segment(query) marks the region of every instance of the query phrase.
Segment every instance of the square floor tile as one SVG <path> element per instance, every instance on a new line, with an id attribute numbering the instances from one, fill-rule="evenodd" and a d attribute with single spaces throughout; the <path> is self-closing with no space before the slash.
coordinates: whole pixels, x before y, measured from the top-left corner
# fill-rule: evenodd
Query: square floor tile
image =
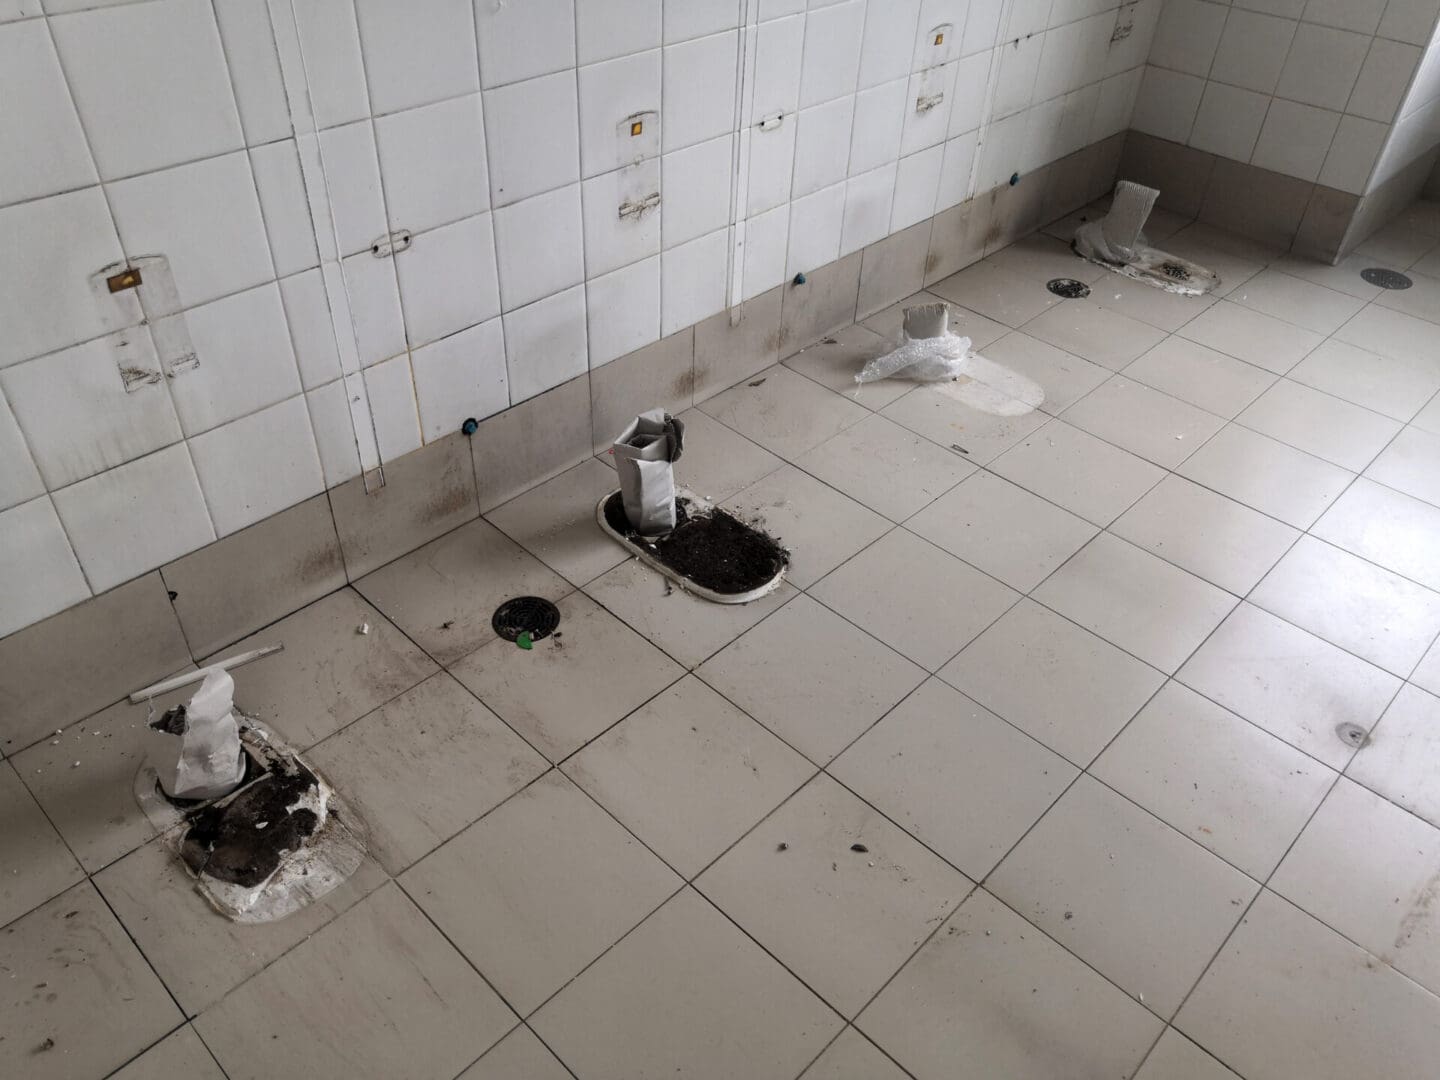
<path id="1" fill-rule="evenodd" d="M 563 770 L 640 839 L 687 878 L 693 877 L 816 772 L 810 763 L 698 679 L 687 676 L 568 760 Z"/>
<path id="2" fill-rule="evenodd" d="M 1440 590 L 1440 519 L 1440 508 L 1361 478 L 1346 491 L 1314 526 L 1314 535 L 1433 589 Z"/>
<path id="3" fill-rule="evenodd" d="M 931 672 L 942 665 L 1020 598 L 1018 593 L 904 529 L 897 529 L 861 552 L 809 590 L 814 597 Z"/>
<path id="4" fill-rule="evenodd" d="M 580 591 L 576 592 L 559 601 L 559 635 L 551 635 L 527 651 L 498 638 L 452 665 L 451 673 L 501 718 L 552 761 L 560 761 L 680 677 L 685 670 Z"/>
<path id="5" fill-rule="evenodd" d="M 930 442 L 885 417 L 875 414 L 829 439 L 795 460 L 798 467 L 894 521 L 904 521 L 976 470 L 963 454 Z"/>
<path id="6" fill-rule="evenodd" d="M 1365 305 L 1367 300 L 1350 295 L 1275 269 L 1266 269 L 1229 294 L 1231 300 L 1254 310 L 1324 335 L 1332 334 Z"/>
<path id="7" fill-rule="evenodd" d="M 703 680 L 802 753 L 821 764 L 830 760 L 925 679 L 925 671 L 806 595 L 800 595 L 696 669 Z"/>
<path id="8" fill-rule="evenodd" d="M 1375 481 L 1436 506 L 1440 506 L 1440 436 L 1413 426 L 1406 426 L 1367 469 L 1364 475 Z"/>
<path id="9" fill-rule="evenodd" d="M 437 671 L 435 663 L 393 624 L 352 589 L 346 588 L 310 605 L 210 658 L 209 662 L 275 643 L 283 643 L 286 650 L 249 666 L 236 680 L 235 706 L 265 722 L 298 747 L 306 748 Z"/>
<path id="10" fill-rule="evenodd" d="M 354 586 L 433 657 L 447 665 L 497 637 L 490 622 L 495 608 L 509 597 L 531 595 L 555 601 L 571 591 L 571 585 L 486 521 L 477 519 L 361 578 Z"/>
<path id="11" fill-rule="evenodd" d="M 396 885 L 386 884 L 198 1017 L 196 1028 L 229 1075 L 340 1076 L 364 1073 L 381 1076 L 456 1075 L 511 1028 L 516 1017 Z"/>
<path id="12" fill-rule="evenodd" d="M 192 1027 L 186 1024 L 165 1038 L 113 1075 L 112 1080 L 168 1080 L 175 1077 L 183 1077 L 187 1080 L 226 1080 L 224 1074 Z"/>
<path id="13" fill-rule="evenodd" d="M 1412 686 L 1405 686 L 1400 691 L 1373 732 L 1371 741 L 1346 769 L 1348 776 L 1418 815 L 1433 825 L 1440 827 L 1440 698 Z"/>
<path id="14" fill-rule="evenodd" d="M 1409 677 L 1411 682 L 1435 694 L 1440 695 L 1440 640 L 1436 641 L 1425 657 Z"/>
<path id="15" fill-rule="evenodd" d="M 888 1057 L 854 1028 L 849 1026 L 802 1075 L 801 1080 L 905 1080 L 906 1074 Z"/>
<path id="16" fill-rule="evenodd" d="M 1176 1010 L 1259 888 L 1254 881 L 1087 775 L 1079 779 L 986 880 L 989 890 L 1158 1014 L 1166 1018 Z"/>
<path id="17" fill-rule="evenodd" d="M 1145 283 L 1128 280 L 1123 276 L 1118 279 L 1102 280 L 1095 285 L 1092 301 L 1105 309 L 1122 314 L 1133 320 L 1153 327 L 1165 332 L 1173 332 L 1216 303 L 1218 298 L 1213 293 L 1200 296 L 1176 293 Z"/>
<path id="18" fill-rule="evenodd" d="M 1126 376 L 1217 415 L 1232 419 L 1278 378 L 1275 374 L 1179 336 L 1171 336 L 1124 369 Z"/>
<path id="19" fill-rule="evenodd" d="M 856 1024 L 919 1080 L 953 1080 L 958 1062 L 964 1062 L 974 1076 L 1026 1080 L 1054 1080 L 1058 1077 L 1123 1077 L 1133 1073 L 1163 1027 L 1159 1019 L 984 891 L 978 889 L 937 932 L 861 1016 Z"/>
<path id="20" fill-rule="evenodd" d="M 575 585 L 581 585 L 630 557 L 630 553 L 601 530 L 595 516 L 598 501 L 619 487 L 615 471 L 591 457 L 571 469 L 485 514 L 489 522 Z"/>
<path id="21" fill-rule="evenodd" d="M 1175 467 L 1224 426 L 1225 421 L 1221 418 L 1122 375 L 1114 377 L 1065 411 L 1065 421 L 1094 435 L 1168 469 Z"/>
<path id="22" fill-rule="evenodd" d="M 783 365 L 869 409 L 877 410 L 906 393 L 912 386 L 907 380 L 889 379 L 861 386 L 854 380 L 866 363 L 893 350 L 895 343 L 862 325 L 856 324 L 830 335 L 783 360 Z"/>
<path id="23" fill-rule="evenodd" d="M 1236 602 L 1235 596 L 1106 532 L 1097 537 L 1034 591 L 1035 599 L 1152 665 L 1172 674 L 1228 614 Z"/>
<path id="24" fill-rule="evenodd" d="M 1354 475 L 1336 466 L 1232 423 L 1177 468 L 1178 474 L 1302 530 L 1310 527 L 1350 483 Z"/>
<path id="25" fill-rule="evenodd" d="M 1384 448 L 1401 428 L 1400 422 L 1283 377 L 1237 417 L 1237 423 L 1353 472 L 1362 471 Z"/>
<path id="26" fill-rule="evenodd" d="M 1433 323 L 1440 322 L 1440 280 L 1416 266 L 1416 272 L 1411 274 L 1412 287 L 1401 290 L 1384 290 L 1374 301 L 1378 306 L 1402 312 Z M 1433 253 L 1423 260 L 1427 268 L 1433 271 L 1439 260 Z"/>
<path id="27" fill-rule="evenodd" d="M 1433 1076 L 1435 1060 L 1440 1056 L 1440 1000 L 1268 890 L 1255 903 L 1176 1018 L 1176 1026 L 1248 1080 L 1351 1080 L 1359 1076 L 1383 1075 L 1389 1080 L 1421 1080 Z"/>
<path id="28" fill-rule="evenodd" d="M 920 386 L 881 411 L 884 416 L 944 447 L 956 449 L 974 464 L 984 465 L 1047 422 L 1048 414 L 1037 411 L 1014 417 L 1003 417 L 981 412 L 932 387 Z"/>
<path id="29" fill-rule="evenodd" d="M 195 881 L 167 839 L 158 837 L 95 875 L 94 883 L 181 1007 L 191 1016 L 202 1012 L 388 880 L 379 864 L 367 857 L 351 877 L 321 899 L 276 922 L 240 925 L 215 910 L 196 886 Z"/>
<path id="30" fill-rule="evenodd" d="M 1091 766 L 1088 772 L 1257 880 L 1266 879 L 1334 782 L 1335 772 L 1252 724 L 1174 681 L 1167 683 Z"/>
<path id="31" fill-rule="evenodd" d="M 701 897 L 688 887 L 666 904 L 552 1000 L 533 1018 L 532 1027 L 578 1075 L 599 1080 L 624 1080 L 681 1075 L 696 1080 L 796 1076 L 843 1025 L 842 1019 Z"/>
<path id="32" fill-rule="evenodd" d="M 1105 308 L 1096 303 L 1076 300 L 1060 303 L 1025 325 L 1025 333 L 1112 371 L 1120 370 L 1164 340 L 1166 332 L 1121 312 Z M 1100 281 L 1095 288 L 1103 290 L 1108 282 Z"/>
<path id="33" fill-rule="evenodd" d="M 1168 1028 L 1135 1076 L 1135 1080 L 1237 1080 L 1237 1075 L 1173 1028 Z"/>
<path id="34" fill-rule="evenodd" d="M 984 263 L 1045 284 L 1056 278 L 1067 278 L 1092 283 L 1109 273 L 1106 269 L 1076 254 L 1069 242 L 1042 233 L 1029 234 L 985 258 Z"/>
<path id="35" fill-rule="evenodd" d="M 1269 883 L 1270 888 L 1435 993 L 1440 987 L 1440 912 L 1434 905 L 1440 850 L 1440 829 L 1347 779 L 1342 779 L 1314 816 Z"/>
<path id="36" fill-rule="evenodd" d="M 1376 265 L 1375 259 L 1361 254 L 1349 255 L 1334 264 L 1291 253 L 1280 256 L 1271 263 L 1272 269 L 1346 294 L 1364 301 L 1372 301 L 1383 294 L 1384 290 L 1365 281 L 1361 275 L 1363 270 Z"/>
<path id="37" fill-rule="evenodd" d="M 1285 322 L 1223 299 L 1177 331 L 1180 336 L 1277 374 L 1285 374 L 1324 340 L 1324 335 Z"/>
<path id="38" fill-rule="evenodd" d="M 791 556 L 785 579 L 799 588 L 806 588 L 893 527 L 890 521 L 793 465 L 787 465 L 728 499 L 724 506 L 760 526 L 783 543 Z"/>
<path id="39" fill-rule="evenodd" d="M 1335 732 L 1338 725 L 1351 722 L 1369 731 L 1386 707 L 1401 683 L 1393 676 L 1252 605 L 1243 601 L 1177 674 L 1178 680 L 1332 767 L 1343 768 L 1355 750 Z"/>
<path id="40" fill-rule="evenodd" d="M 1440 358 L 1412 355 L 1402 358 L 1384 356 L 1369 349 L 1330 338 L 1289 372 L 1289 378 L 1398 420 L 1411 420 L 1424 402 L 1440 389 Z"/>
<path id="41" fill-rule="evenodd" d="M 1154 465 L 1057 419 L 1035 432 L 992 463 L 992 470 L 1022 487 L 1100 526 L 1106 525 L 1134 503 L 1165 474 Z"/>
<path id="42" fill-rule="evenodd" d="M 1048 308 L 1060 302 L 1059 298 L 1048 292 L 1043 282 L 1002 269 L 988 262 L 980 262 L 931 286 L 929 291 L 1012 328 L 1021 326 Z"/>
<path id="43" fill-rule="evenodd" d="M 912 518 L 906 525 L 910 530 L 1021 592 L 1029 592 L 1095 535 L 1097 527 L 990 472 L 977 472 Z"/>
<path id="44" fill-rule="evenodd" d="M 869 410 L 783 366 L 777 365 L 767 369 L 749 383 L 731 388 L 698 406 L 704 412 L 772 453 L 791 461 L 848 427 L 870 415 Z"/>
<path id="45" fill-rule="evenodd" d="M 0 819 L 6 823 L 0 835 L 0 926 L 7 924 L 73 885 L 84 876 L 84 872 L 40 807 L 9 764 L 0 763 Z"/>
<path id="46" fill-rule="evenodd" d="M 402 877 L 402 886 L 515 1009 L 526 1016 L 683 885 L 681 879 L 560 773 L 551 772 L 416 865 Z"/>
<path id="47" fill-rule="evenodd" d="M 1403 678 L 1411 672 L 1440 632 L 1440 595 L 1327 543 L 1305 535 L 1248 597 L 1251 602 Z"/>
<path id="48" fill-rule="evenodd" d="M 686 425 L 685 446 L 681 457 L 674 465 L 676 483 L 713 502 L 721 501 L 783 467 L 783 460 L 698 409 L 689 409 L 680 415 Z"/>
<path id="49" fill-rule="evenodd" d="M 671 584 L 664 576 L 634 559 L 615 568 L 585 587 L 588 595 L 687 668 L 693 669 L 796 594 L 796 588 L 783 581 L 777 590 L 760 599 L 743 604 L 718 604 L 695 596 Z"/>
<path id="50" fill-rule="evenodd" d="M 572 1080 L 572 1075 L 532 1032 L 528 1027 L 522 1026 L 516 1028 L 456 1079 L 459 1080 L 564 1080 Z"/>
<path id="51" fill-rule="evenodd" d="M 90 883 L 84 881 L 9 925 L 0 936 L 0 971 L 7 973 L 0 990 L 0 1009 L 5 1017 L 5 1039 L 0 1042 L 0 1074 L 32 1080 L 72 1080 L 77 1077 L 105 1076 L 179 1025 L 184 1019 L 162 985 Z"/>
<path id="52" fill-rule="evenodd" d="M 1074 766 L 949 686 L 933 678 L 918 689 L 829 766 L 830 773 L 973 879 L 981 880 L 1078 774 Z"/>
<path id="53" fill-rule="evenodd" d="M 828 776 L 819 775 L 697 878 L 695 886 L 782 963 L 843 1014 L 853 1017 L 969 892 L 972 882 Z"/>
<path id="54" fill-rule="evenodd" d="M 939 672 L 941 678 L 1068 759 L 1082 765 L 1087 764 L 1159 688 L 1165 676 L 1075 624 L 1028 599 L 1016 606 Z"/>
<path id="55" fill-rule="evenodd" d="M 369 850 L 391 874 L 396 874 L 544 772 L 549 763 L 453 678 L 441 672 L 317 745 L 309 756 L 353 806 L 369 830 Z"/>
<path id="56" fill-rule="evenodd" d="M 1340 341 L 1393 358 L 1433 363 L 1440 358 L 1435 339 L 1435 323 L 1372 304 L 1361 311 L 1334 334 Z"/>
<path id="57" fill-rule="evenodd" d="M 985 358 L 1035 381 L 1044 392 L 1044 400 L 1038 408 L 1052 415 L 1058 414 L 1110 377 L 1107 369 L 1071 354 L 1026 333 L 1014 331 L 987 347 L 984 352 Z"/>
<path id="58" fill-rule="evenodd" d="M 1237 595 L 1245 595 L 1291 546 L 1300 534 L 1296 529 L 1172 473 L 1111 525 L 1110 531 L 1153 554 Z"/>

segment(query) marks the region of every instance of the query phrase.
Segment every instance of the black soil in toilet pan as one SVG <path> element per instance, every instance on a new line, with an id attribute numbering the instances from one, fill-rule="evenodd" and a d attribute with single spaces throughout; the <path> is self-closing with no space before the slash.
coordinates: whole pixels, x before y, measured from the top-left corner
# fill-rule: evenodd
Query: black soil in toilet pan
<path id="1" fill-rule="evenodd" d="M 615 492 L 604 505 L 605 518 L 611 528 L 689 581 L 720 594 L 740 594 L 762 587 L 774 579 L 788 564 L 789 556 L 777 539 L 745 523 L 722 509 L 712 507 L 693 514 L 690 500 L 677 499 L 677 526 L 670 532 L 654 541 L 641 536 L 632 529 L 624 511 L 621 493 Z"/>
<path id="2" fill-rule="evenodd" d="M 277 869 L 284 852 L 298 850 L 319 824 L 316 813 L 307 808 L 286 809 L 319 784 L 313 774 L 296 762 L 292 773 L 271 772 L 232 797 L 195 812 L 181 846 L 181 856 L 194 872 L 250 889 L 261 884 Z"/>

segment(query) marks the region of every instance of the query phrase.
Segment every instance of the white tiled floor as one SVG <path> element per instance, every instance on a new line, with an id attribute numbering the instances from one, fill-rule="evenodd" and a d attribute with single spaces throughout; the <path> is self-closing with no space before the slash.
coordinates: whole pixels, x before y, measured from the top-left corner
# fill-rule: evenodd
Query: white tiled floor
<path id="1" fill-rule="evenodd" d="M 1045 385 L 1044 409 L 1001 420 L 903 382 L 848 392 L 850 374 L 899 324 L 891 308 L 691 409 L 681 482 L 763 521 L 796 551 L 785 588 L 759 603 L 725 609 L 668 589 L 593 527 L 594 502 L 614 481 L 604 457 L 580 465 L 267 629 L 287 652 L 237 676 L 239 701 L 307 748 L 369 823 L 372 859 L 325 903 L 272 927 L 235 927 L 209 911 L 132 802 L 144 710 L 118 704 L 0 762 L 1 1076 L 432 1077 L 442 1080 L 695 1077 L 818 1080 L 1430 1078 L 1440 1057 L 1440 325 L 1440 282 L 1419 278 L 1415 294 L 1379 294 L 1357 278 L 1364 256 L 1326 269 L 1178 220 L 1165 243 L 1226 275 L 1221 299 L 1186 301 L 1098 272 L 1040 233 L 935 286 L 991 356 Z M 563 632 L 526 653 L 494 637 L 487 616 L 499 599 L 524 592 L 558 600 Z M 1057 301 L 1043 283 L 1064 272 L 1093 282 L 1091 300 Z M 1360 750 L 1336 734 L 1343 722 L 1371 733 Z"/>

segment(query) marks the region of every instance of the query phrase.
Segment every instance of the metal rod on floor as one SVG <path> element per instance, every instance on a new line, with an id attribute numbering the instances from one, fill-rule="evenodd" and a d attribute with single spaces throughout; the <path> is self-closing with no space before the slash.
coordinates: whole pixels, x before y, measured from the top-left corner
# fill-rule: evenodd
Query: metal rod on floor
<path id="1" fill-rule="evenodd" d="M 130 694 L 128 700 L 133 704 L 138 704 L 156 696 L 203 680 L 210 669 L 219 669 L 229 671 L 283 650 L 285 646 L 281 643 L 249 651 L 209 665 L 195 671 L 184 673 L 151 685 Z"/>

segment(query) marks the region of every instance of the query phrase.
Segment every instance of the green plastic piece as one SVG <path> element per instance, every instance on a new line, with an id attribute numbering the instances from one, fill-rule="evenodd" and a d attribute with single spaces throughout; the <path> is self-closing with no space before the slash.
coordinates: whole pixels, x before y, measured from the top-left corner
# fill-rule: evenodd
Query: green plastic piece
<path id="1" fill-rule="evenodd" d="M 516 639 L 516 643 L 520 649 L 531 650 L 534 646 L 530 632 L 521 632 Z"/>

